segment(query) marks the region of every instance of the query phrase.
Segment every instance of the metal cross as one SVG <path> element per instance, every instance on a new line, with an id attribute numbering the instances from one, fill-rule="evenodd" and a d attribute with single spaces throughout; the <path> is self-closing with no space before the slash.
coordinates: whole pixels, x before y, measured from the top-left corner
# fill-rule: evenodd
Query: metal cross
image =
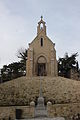
<path id="1" fill-rule="evenodd" d="M 41 16 L 41 21 L 43 18 L 43 16 Z"/>

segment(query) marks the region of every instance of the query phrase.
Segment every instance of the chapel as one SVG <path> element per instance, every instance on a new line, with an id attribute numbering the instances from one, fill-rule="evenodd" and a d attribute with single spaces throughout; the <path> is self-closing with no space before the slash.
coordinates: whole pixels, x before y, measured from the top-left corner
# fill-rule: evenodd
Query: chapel
<path id="1" fill-rule="evenodd" d="M 46 25 L 45 20 L 44 22 L 42 15 L 41 18 L 39 22 L 38 21 L 37 31 L 37 35 L 31 43 L 29 43 L 28 54 L 27 63 L 26 61 L 27 74 L 26 72 L 27 77 L 38 76 L 53 76 L 53 77 L 58 75 L 57 68 L 56 52 L 55 47 L 55 43 L 53 43 L 47 35 L 46 31 L 46 27 L 45 23 Z"/>
<path id="2" fill-rule="evenodd" d="M 79 117 L 80 109 L 80 81 L 78 81 L 71 79 L 66 78 L 58 76 L 58 72 L 56 56 L 55 43 L 53 43 L 47 35 L 46 30 L 46 24 L 42 17 L 38 23 L 37 30 L 37 34 L 33 41 L 29 44 L 27 59 L 26 64 L 26 72 L 27 70 L 26 76 L 23 76 L 0 84 L 0 120 L 4 120 L 2 119 L 9 120 L 20 120 L 24 119 L 25 120 L 29 119 L 31 120 L 36 118 L 37 120 L 38 118 L 45 119 L 56 119 L 60 117 L 62 118 L 63 117 L 69 120 L 70 117 L 70 119 L 73 117 L 78 115 Z M 74 73 L 73 70 L 72 72 L 71 70 L 71 77 Z"/>

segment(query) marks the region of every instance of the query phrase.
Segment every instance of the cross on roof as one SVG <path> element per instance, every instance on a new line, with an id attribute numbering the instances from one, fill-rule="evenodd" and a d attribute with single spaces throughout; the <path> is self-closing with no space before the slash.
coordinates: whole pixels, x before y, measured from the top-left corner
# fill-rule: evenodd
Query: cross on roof
<path id="1" fill-rule="evenodd" d="M 41 16 L 41 21 L 43 17 L 44 16 Z"/>

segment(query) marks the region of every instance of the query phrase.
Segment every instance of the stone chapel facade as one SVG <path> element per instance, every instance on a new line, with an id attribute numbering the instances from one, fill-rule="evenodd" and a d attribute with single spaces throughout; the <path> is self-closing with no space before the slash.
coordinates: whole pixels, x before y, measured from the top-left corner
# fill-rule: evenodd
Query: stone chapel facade
<path id="1" fill-rule="evenodd" d="M 33 41 L 29 44 L 28 52 L 28 56 L 26 65 L 27 69 L 27 77 L 38 76 L 56 76 L 58 75 L 57 68 L 56 52 L 55 47 L 55 43 L 54 43 L 47 37 L 46 32 L 46 27 L 45 23 L 42 18 L 41 16 L 41 20 L 38 22 L 37 31 L 37 35 Z"/>

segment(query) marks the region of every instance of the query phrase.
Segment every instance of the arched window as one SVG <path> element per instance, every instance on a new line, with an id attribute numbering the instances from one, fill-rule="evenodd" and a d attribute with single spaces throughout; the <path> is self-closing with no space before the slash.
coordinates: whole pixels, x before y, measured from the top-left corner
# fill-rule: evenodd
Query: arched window
<path id="1" fill-rule="evenodd" d="M 41 42 L 40 40 L 41 43 L 41 46 L 43 46 L 43 38 L 41 38 Z"/>

